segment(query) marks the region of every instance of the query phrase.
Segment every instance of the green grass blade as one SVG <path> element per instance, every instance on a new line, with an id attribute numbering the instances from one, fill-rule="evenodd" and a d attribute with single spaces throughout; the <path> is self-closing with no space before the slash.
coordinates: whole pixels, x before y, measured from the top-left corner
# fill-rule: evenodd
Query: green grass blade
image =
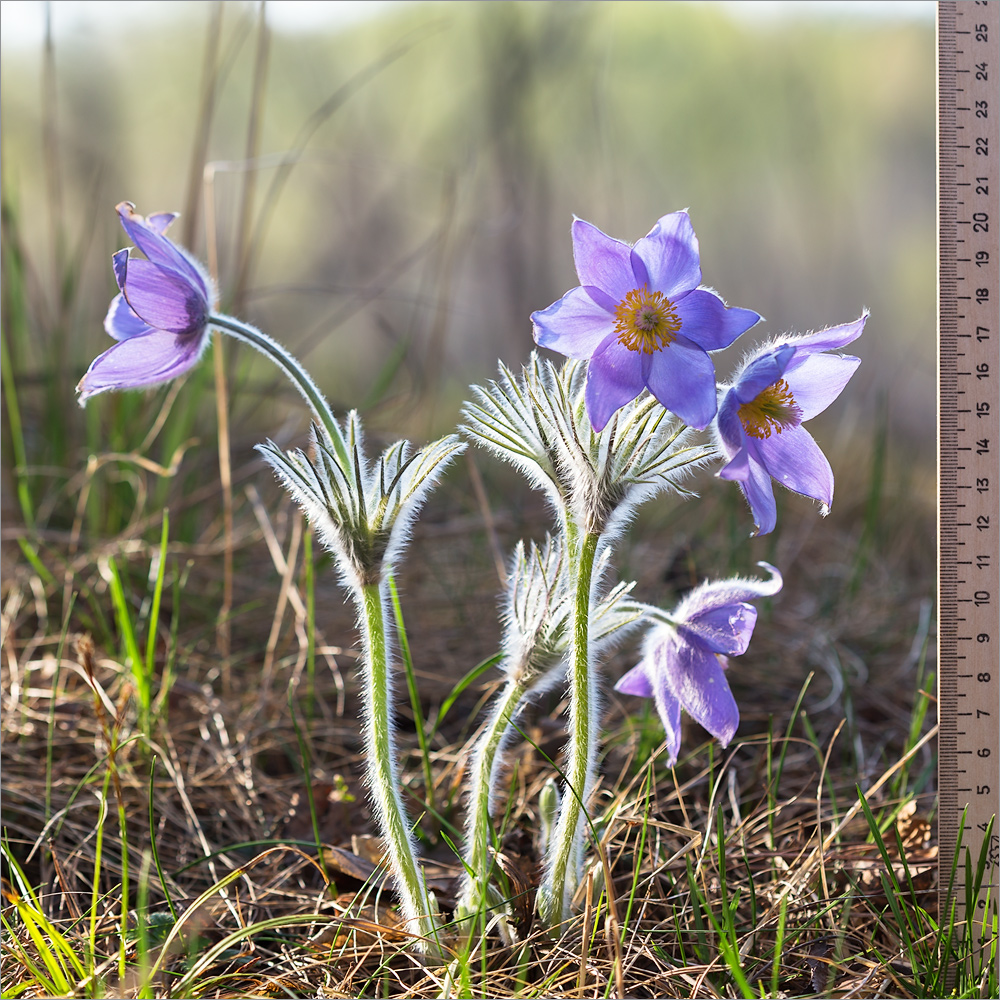
<path id="1" fill-rule="evenodd" d="M 17 486 L 17 493 L 23 519 L 26 527 L 33 528 L 35 523 L 34 511 L 29 481 L 26 472 L 28 464 L 23 429 L 18 401 L 17 388 L 5 333 L 0 333 L 0 366 L 2 370 L 3 395 L 8 415 L 8 427 L 10 432 L 14 461 L 14 473 Z"/>
<path id="2" fill-rule="evenodd" d="M 52 682 L 52 696 L 50 700 L 46 736 L 45 796 L 44 803 L 44 818 L 47 823 L 51 817 L 52 785 L 54 754 L 53 740 L 56 726 L 55 717 L 61 674 L 63 652 L 76 600 L 75 591 L 70 597 L 63 621 L 55 658 L 55 669 Z"/>
<path id="3" fill-rule="evenodd" d="M 332 882 L 327 870 L 312 784 L 312 756 L 307 742 L 298 721 L 293 702 L 293 688 L 289 683 L 287 698 L 289 712 L 299 748 L 303 783 L 307 798 L 315 847 L 317 852 L 317 858 L 328 884 Z"/>
<path id="4" fill-rule="evenodd" d="M 17 540 L 22 553 L 36 572 L 47 585 L 54 585 L 56 581 L 53 575 L 41 560 L 33 545 L 26 538 L 20 537 Z"/>
<path id="5" fill-rule="evenodd" d="M 148 683 L 154 675 L 154 666 L 156 643 L 162 593 L 165 575 L 167 556 L 167 546 L 169 530 L 169 511 L 164 508 L 161 538 L 158 559 L 157 573 L 151 607 L 147 623 L 145 666 L 145 676 Z"/>
<path id="6" fill-rule="evenodd" d="M 54 972 L 50 965 L 54 958 L 31 921 L 23 912 L 26 908 L 23 903 L 15 902 L 15 908 L 37 949 L 39 946 L 46 972 L 42 970 L 21 947 L 18 941 L 17 929 L 10 922 L 5 914 L 0 914 L 2 925 L 7 931 L 8 945 L 15 953 L 20 963 L 27 971 L 33 982 L 21 982 L 15 990 L 4 990 L 4 997 L 18 995 L 39 985 L 45 995 L 55 997 L 71 995 L 71 988 L 57 962 Z"/>
<path id="7" fill-rule="evenodd" d="M 433 771 L 429 753 L 427 736 L 414 671 L 411 652 L 394 575 L 389 573 L 389 585 L 401 655 L 403 659 L 410 701 L 414 717 L 414 722 L 421 753 L 425 787 L 425 804 L 430 813 L 436 815 Z"/>
<path id="8" fill-rule="evenodd" d="M 648 826 L 652 805 L 652 799 L 651 795 L 653 779 L 653 768 L 651 764 L 647 768 L 643 791 L 641 795 L 645 801 L 645 806 L 638 848 L 634 855 L 633 868 L 633 875 L 628 898 L 628 902 L 621 929 L 623 942 L 628 929 L 638 886 L 648 830 Z M 612 983 L 609 978 L 609 988 Z"/>
<path id="9" fill-rule="evenodd" d="M 63 993 L 56 991 L 54 995 L 69 995 L 70 989 L 68 985 L 72 980 L 71 970 L 77 979 L 83 979 L 86 975 L 85 967 L 65 938 L 44 914 L 37 896 L 30 888 L 24 872 L 4 842 L 2 853 L 23 892 L 8 895 L 30 935 L 50 977 L 63 985 Z"/>
<path id="10" fill-rule="evenodd" d="M 108 562 L 110 573 L 109 585 L 111 592 L 117 625 L 124 645 L 125 653 L 129 660 L 136 689 L 136 698 L 139 708 L 140 729 L 148 740 L 150 736 L 150 719 L 151 689 L 150 680 L 145 669 L 145 661 L 140 652 L 134 627 L 124 593 L 120 575 L 115 561 L 112 557 Z"/>
<path id="11" fill-rule="evenodd" d="M 393 348 L 385 362 L 380 369 L 359 409 L 363 413 L 374 407 L 382 400 L 395 378 L 407 355 L 410 345 L 410 337 L 402 337 Z"/>
<path id="12" fill-rule="evenodd" d="M 106 770 L 99 804 L 100 813 L 96 825 L 96 831 L 94 855 L 94 871 L 91 894 L 91 902 L 89 920 L 88 963 L 92 971 L 97 965 L 97 950 L 96 946 L 99 903 L 101 897 L 100 884 L 102 873 L 104 830 L 108 807 L 108 791 L 111 779 L 111 767 Z"/>
<path id="13" fill-rule="evenodd" d="M 497 653 L 479 663 L 460 679 L 447 697 L 443 701 L 434 724 L 429 735 L 431 739 L 438 731 L 446 715 L 464 691 L 490 669 L 499 663 L 503 657 L 503 653 Z"/>
<path id="14" fill-rule="evenodd" d="M 774 947 L 774 954 L 771 973 L 771 996 L 778 996 L 782 960 L 787 923 L 787 917 L 789 894 L 784 894 L 781 898 Z"/>
<path id="15" fill-rule="evenodd" d="M 161 888 L 175 924 L 179 919 L 161 863 L 157 844 L 154 808 L 155 778 L 157 759 L 154 755 L 150 763 L 150 773 L 148 785 L 148 809 L 150 849 L 154 865 L 156 869 Z"/>

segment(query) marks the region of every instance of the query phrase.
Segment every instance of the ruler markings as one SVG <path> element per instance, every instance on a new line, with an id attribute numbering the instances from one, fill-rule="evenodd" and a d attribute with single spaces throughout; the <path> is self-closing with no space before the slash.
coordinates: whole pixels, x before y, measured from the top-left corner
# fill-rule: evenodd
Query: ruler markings
<path id="1" fill-rule="evenodd" d="M 939 838 L 941 914 L 954 902 L 957 914 L 979 935 L 996 913 L 1000 842 L 995 825 L 986 844 L 986 830 L 1000 799 L 1000 566 L 997 533 L 1000 529 L 1000 395 L 996 389 L 1000 371 L 1000 275 L 997 233 L 1000 228 L 1000 188 L 997 81 L 1000 77 L 1000 0 L 956 0 L 938 3 L 939 370 Z M 965 864 L 960 862 L 953 900 L 946 897 L 951 866 L 959 839 L 971 854 L 973 871 L 983 846 L 987 848 L 990 915 L 985 889 L 966 913 Z"/>

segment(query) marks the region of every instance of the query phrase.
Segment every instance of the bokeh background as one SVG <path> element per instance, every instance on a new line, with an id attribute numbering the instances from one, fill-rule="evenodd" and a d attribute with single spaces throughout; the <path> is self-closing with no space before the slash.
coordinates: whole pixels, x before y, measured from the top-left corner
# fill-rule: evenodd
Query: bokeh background
<path id="1" fill-rule="evenodd" d="M 861 352 L 866 360 L 835 420 L 852 435 L 886 414 L 893 442 L 914 462 L 931 462 L 934 425 L 934 4 L 905 5 L 886 18 L 883 4 L 787 4 L 781 17 L 752 4 L 595 2 L 407 3 L 374 5 L 365 19 L 348 3 L 337 20 L 285 30 L 281 3 L 157 3 L 102 5 L 4 3 L 5 18 L 35 16 L 39 28 L 29 37 L 5 28 L 2 79 L 4 250 L 22 260 L 27 279 L 24 323 L 7 302 L 8 348 L 26 394 L 58 365 L 57 391 L 67 393 L 106 341 L 100 323 L 114 288 L 108 259 L 125 242 L 112 208 L 126 198 L 142 211 L 183 210 L 173 234 L 216 263 L 225 306 L 282 339 L 305 359 L 338 405 L 374 409 L 377 422 L 421 434 L 453 425 L 467 383 L 490 376 L 498 357 L 515 364 L 532 348 L 528 317 L 575 283 L 568 232 L 575 213 L 621 239 L 636 240 L 663 213 L 688 206 L 701 241 L 705 279 L 732 303 L 757 309 L 767 320 L 751 337 L 818 328 L 873 312 Z M 244 356 L 233 359 L 234 407 L 259 407 L 246 389 L 272 379 L 264 364 Z M 99 399 L 89 420 L 104 420 L 117 404 Z M 63 427 L 68 447 L 80 444 L 79 427 Z M 63 465 L 68 450 L 39 463 Z"/>

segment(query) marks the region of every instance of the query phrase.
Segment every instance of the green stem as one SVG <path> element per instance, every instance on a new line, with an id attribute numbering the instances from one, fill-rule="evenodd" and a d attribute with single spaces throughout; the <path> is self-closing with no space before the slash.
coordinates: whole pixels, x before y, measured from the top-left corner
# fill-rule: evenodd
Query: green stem
<path id="1" fill-rule="evenodd" d="M 368 706 L 364 723 L 366 770 L 381 834 L 388 852 L 404 917 L 413 924 L 413 930 L 424 939 L 417 947 L 426 951 L 432 947 L 437 935 L 437 925 L 418 863 L 399 791 L 400 783 L 396 765 L 397 753 L 395 746 L 392 721 L 386 604 L 388 595 L 383 592 L 383 585 L 371 583 L 361 586 L 361 625 L 364 662 L 364 703 Z"/>
<path id="2" fill-rule="evenodd" d="M 241 341 L 250 345 L 276 363 L 288 376 L 309 404 L 316 418 L 324 428 L 330 441 L 345 469 L 351 466 L 344 437 L 328 403 L 309 374 L 297 359 L 275 340 L 251 325 L 228 316 L 212 314 L 209 318 L 209 324 L 223 330 Z"/>
<path id="3" fill-rule="evenodd" d="M 572 642 L 569 669 L 570 691 L 570 738 L 566 771 L 567 787 L 562 798 L 556 830 L 546 863 L 546 874 L 539 891 L 539 913 L 549 927 L 555 927 L 570 916 L 570 903 L 579 883 L 583 833 L 583 813 L 591 787 L 596 756 L 597 735 L 596 716 L 596 689 L 592 683 L 589 632 L 594 562 L 600 534 L 588 530 L 580 540 L 572 625 Z"/>
<path id="4" fill-rule="evenodd" d="M 459 900 L 459 909 L 464 909 L 470 914 L 489 904 L 489 884 L 493 866 L 488 850 L 490 843 L 490 808 L 494 790 L 499 751 L 512 724 L 512 719 L 528 688 L 523 678 L 511 679 L 507 683 L 497 702 L 489 722 L 476 747 L 470 777 L 471 800 L 466 823 L 466 855 L 463 862 L 465 869 Z"/>

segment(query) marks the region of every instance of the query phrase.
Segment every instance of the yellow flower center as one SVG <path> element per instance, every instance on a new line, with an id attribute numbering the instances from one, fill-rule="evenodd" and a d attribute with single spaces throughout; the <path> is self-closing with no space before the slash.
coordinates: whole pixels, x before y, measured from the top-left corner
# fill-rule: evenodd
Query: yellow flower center
<path id="1" fill-rule="evenodd" d="M 675 340 L 681 328 L 681 321 L 672 302 L 660 292 L 652 292 L 645 288 L 631 290 L 617 307 L 615 314 L 615 329 L 619 342 L 629 350 L 652 354 L 661 350 Z"/>
<path id="2" fill-rule="evenodd" d="M 761 391 L 752 401 L 742 404 L 738 410 L 738 415 L 747 434 L 755 438 L 769 438 L 773 431 L 779 434 L 786 428 L 798 426 L 801 422 L 802 409 L 796 404 L 789 386 L 782 378 Z"/>

